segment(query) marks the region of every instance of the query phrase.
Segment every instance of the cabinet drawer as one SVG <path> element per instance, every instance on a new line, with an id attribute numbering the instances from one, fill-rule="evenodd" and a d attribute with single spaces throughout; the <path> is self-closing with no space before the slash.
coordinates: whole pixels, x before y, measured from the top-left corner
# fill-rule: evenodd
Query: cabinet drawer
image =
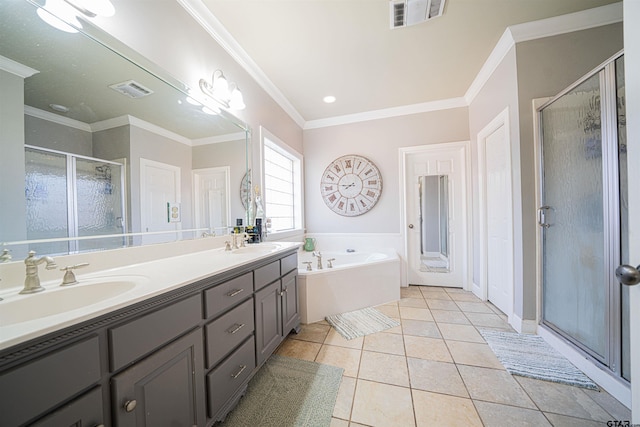
<path id="1" fill-rule="evenodd" d="M 202 307 L 200 295 L 195 295 L 187 299 L 183 300 L 139 318 L 121 326 L 116 327 L 109 330 L 110 351 L 110 364 L 112 372 L 143 356 L 153 350 L 163 345 L 199 323 L 202 318 Z"/>
<path id="2" fill-rule="evenodd" d="M 278 260 L 261 267 L 254 270 L 254 291 L 256 291 L 279 278 L 280 276 L 280 261 Z"/>
<path id="3" fill-rule="evenodd" d="M 30 427 L 48 427 L 71 426 L 86 426 L 90 427 L 104 425 L 102 391 L 99 386 L 93 390 L 85 394 L 47 416 L 35 423 L 30 425 Z"/>
<path id="4" fill-rule="evenodd" d="M 97 336 L 72 345 L 25 364 L 0 375 L 0 388 L 3 392 L 0 401 L 0 416 L 2 425 L 13 426 L 20 425 L 54 407 L 61 402 L 97 382 L 101 379 L 99 343 Z"/>
<path id="5" fill-rule="evenodd" d="M 255 366 L 255 349 L 254 338 L 252 337 L 246 342 L 218 367 L 207 375 L 207 381 L 209 417 L 213 417 L 244 383 L 246 379 L 250 376 Z"/>
<path id="6" fill-rule="evenodd" d="M 295 269 L 297 269 L 298 264 L 297 259 L 297 253 L 294 253 L 281 259 L 281 274 L 283 275 Z"/>
<path id="7" fill-rule="evenodd" d="M 213 366 L 229 353 L 248 336 L 252 334 L 254 330 L 254 316 L 253 299 L 249 299 L 228 313 L 222 316 L 206 326 L 208 368 Z"/>
<path id="8" fill-rule="evenodd" d="M 251 296 L 253 289 L 253 281 L 252 273 L 250 272 L 228 281 L 205 291 L 205 312 L 206 318 L 211 318 L 223 312 L 234 305 Z"/>

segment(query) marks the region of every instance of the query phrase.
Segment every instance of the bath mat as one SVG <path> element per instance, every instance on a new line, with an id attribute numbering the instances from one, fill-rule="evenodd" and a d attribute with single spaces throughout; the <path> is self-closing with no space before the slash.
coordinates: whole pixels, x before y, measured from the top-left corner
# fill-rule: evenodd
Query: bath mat
<path id="1" fill-rule="evenodd" d="M 597 385 L 563 356 L 549 345 L 542 337 L 535 335 L 512 333 L 485 329 L 481 329 L 480 332 L 501 363 L 511 374 L 595 390 L 599 389 Z"/>
<path id="2" fill-rule="evenodd" d="M 345 313 L 326 317 L 327 322 L 331 324 L 342 336 L 348 340 L 385 330 L 400 325 L 400 323 L 390 318 L 374 308 L 369 307 L 363 309 Z"/>
<path id="3" fill-rule="evenodd" d="M 229 414 L 223 423 L 216 425 L 222 427 L 246 427 L 250 426 L 271 427 L 326 427 L 330 425 L 331 419 L 343 373 L 342 368 L 281 356 L 273 354 L 267 361 L 249 383 L 246 394 Z"/>

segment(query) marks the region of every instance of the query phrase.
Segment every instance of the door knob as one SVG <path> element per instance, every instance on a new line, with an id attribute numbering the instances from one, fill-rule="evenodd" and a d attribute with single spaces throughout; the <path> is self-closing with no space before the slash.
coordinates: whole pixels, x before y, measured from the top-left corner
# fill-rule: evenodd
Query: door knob
<path id="1" fill-rule="evenodd" d="M 408 227 L 408 228 L 413 229 L 414 227 L 414 225 L 413 224 L 409 224 Z"/>
<path id="2" fill-rule="evenodd" d="M 625 285 L 631 286 L 640 283 L 640 265 L 634 268 L 633 266 L 629 265 L 621 265 L 617 267 L 615 272 L 617 280 Z"/>
<path id="3" fill-rule="evenodd" d="M 124 408 L 126 412 L 131 412 L 135 409 L 137 405 L 137 401 L 135 400 L 130 400 L 126 402 L 125 401 Z"/>

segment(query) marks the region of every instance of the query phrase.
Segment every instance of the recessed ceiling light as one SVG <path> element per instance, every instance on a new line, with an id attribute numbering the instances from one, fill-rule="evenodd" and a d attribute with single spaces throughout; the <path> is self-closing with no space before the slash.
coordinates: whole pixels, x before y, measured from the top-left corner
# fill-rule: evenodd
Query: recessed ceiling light
<path id="1" fill-rule="evenodd" d="M 327 103 L 334 103 L 336 100 L 336 98 L 337 97 L 329 95 L 331 96 L 325 96 L 323 99 L 324 102 Z"/>
<path id="2" fill-rule="evenodd" d="M 51 103 L 53 104 L 49 104 L 49 107 L 55 111 L 63 113 L 67 113 L 69 112 L 69 108 L 63 105 L 57 104 Z"/>

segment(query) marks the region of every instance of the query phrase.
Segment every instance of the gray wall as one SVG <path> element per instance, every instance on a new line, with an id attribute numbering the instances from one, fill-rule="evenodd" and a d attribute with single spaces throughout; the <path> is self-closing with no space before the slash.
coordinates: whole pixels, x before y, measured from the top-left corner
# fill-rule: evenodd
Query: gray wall
<path id="1" fill-rule="evenodd" d="M 0 241 L 9 241 L 22 240 L 26 238 L 26 209 L 24 184 L 25 180 L 24 129 L 24 79 L 0 69 L 0 121 Z"/>
<path id="2" fill-rule="evenodd" d="M 24 116 L 25 128 L 25 144 L 31 145 L 78 155 L 93 157 L 92 136 L 91 132 L 78 129 L 25 114 Z"/>

